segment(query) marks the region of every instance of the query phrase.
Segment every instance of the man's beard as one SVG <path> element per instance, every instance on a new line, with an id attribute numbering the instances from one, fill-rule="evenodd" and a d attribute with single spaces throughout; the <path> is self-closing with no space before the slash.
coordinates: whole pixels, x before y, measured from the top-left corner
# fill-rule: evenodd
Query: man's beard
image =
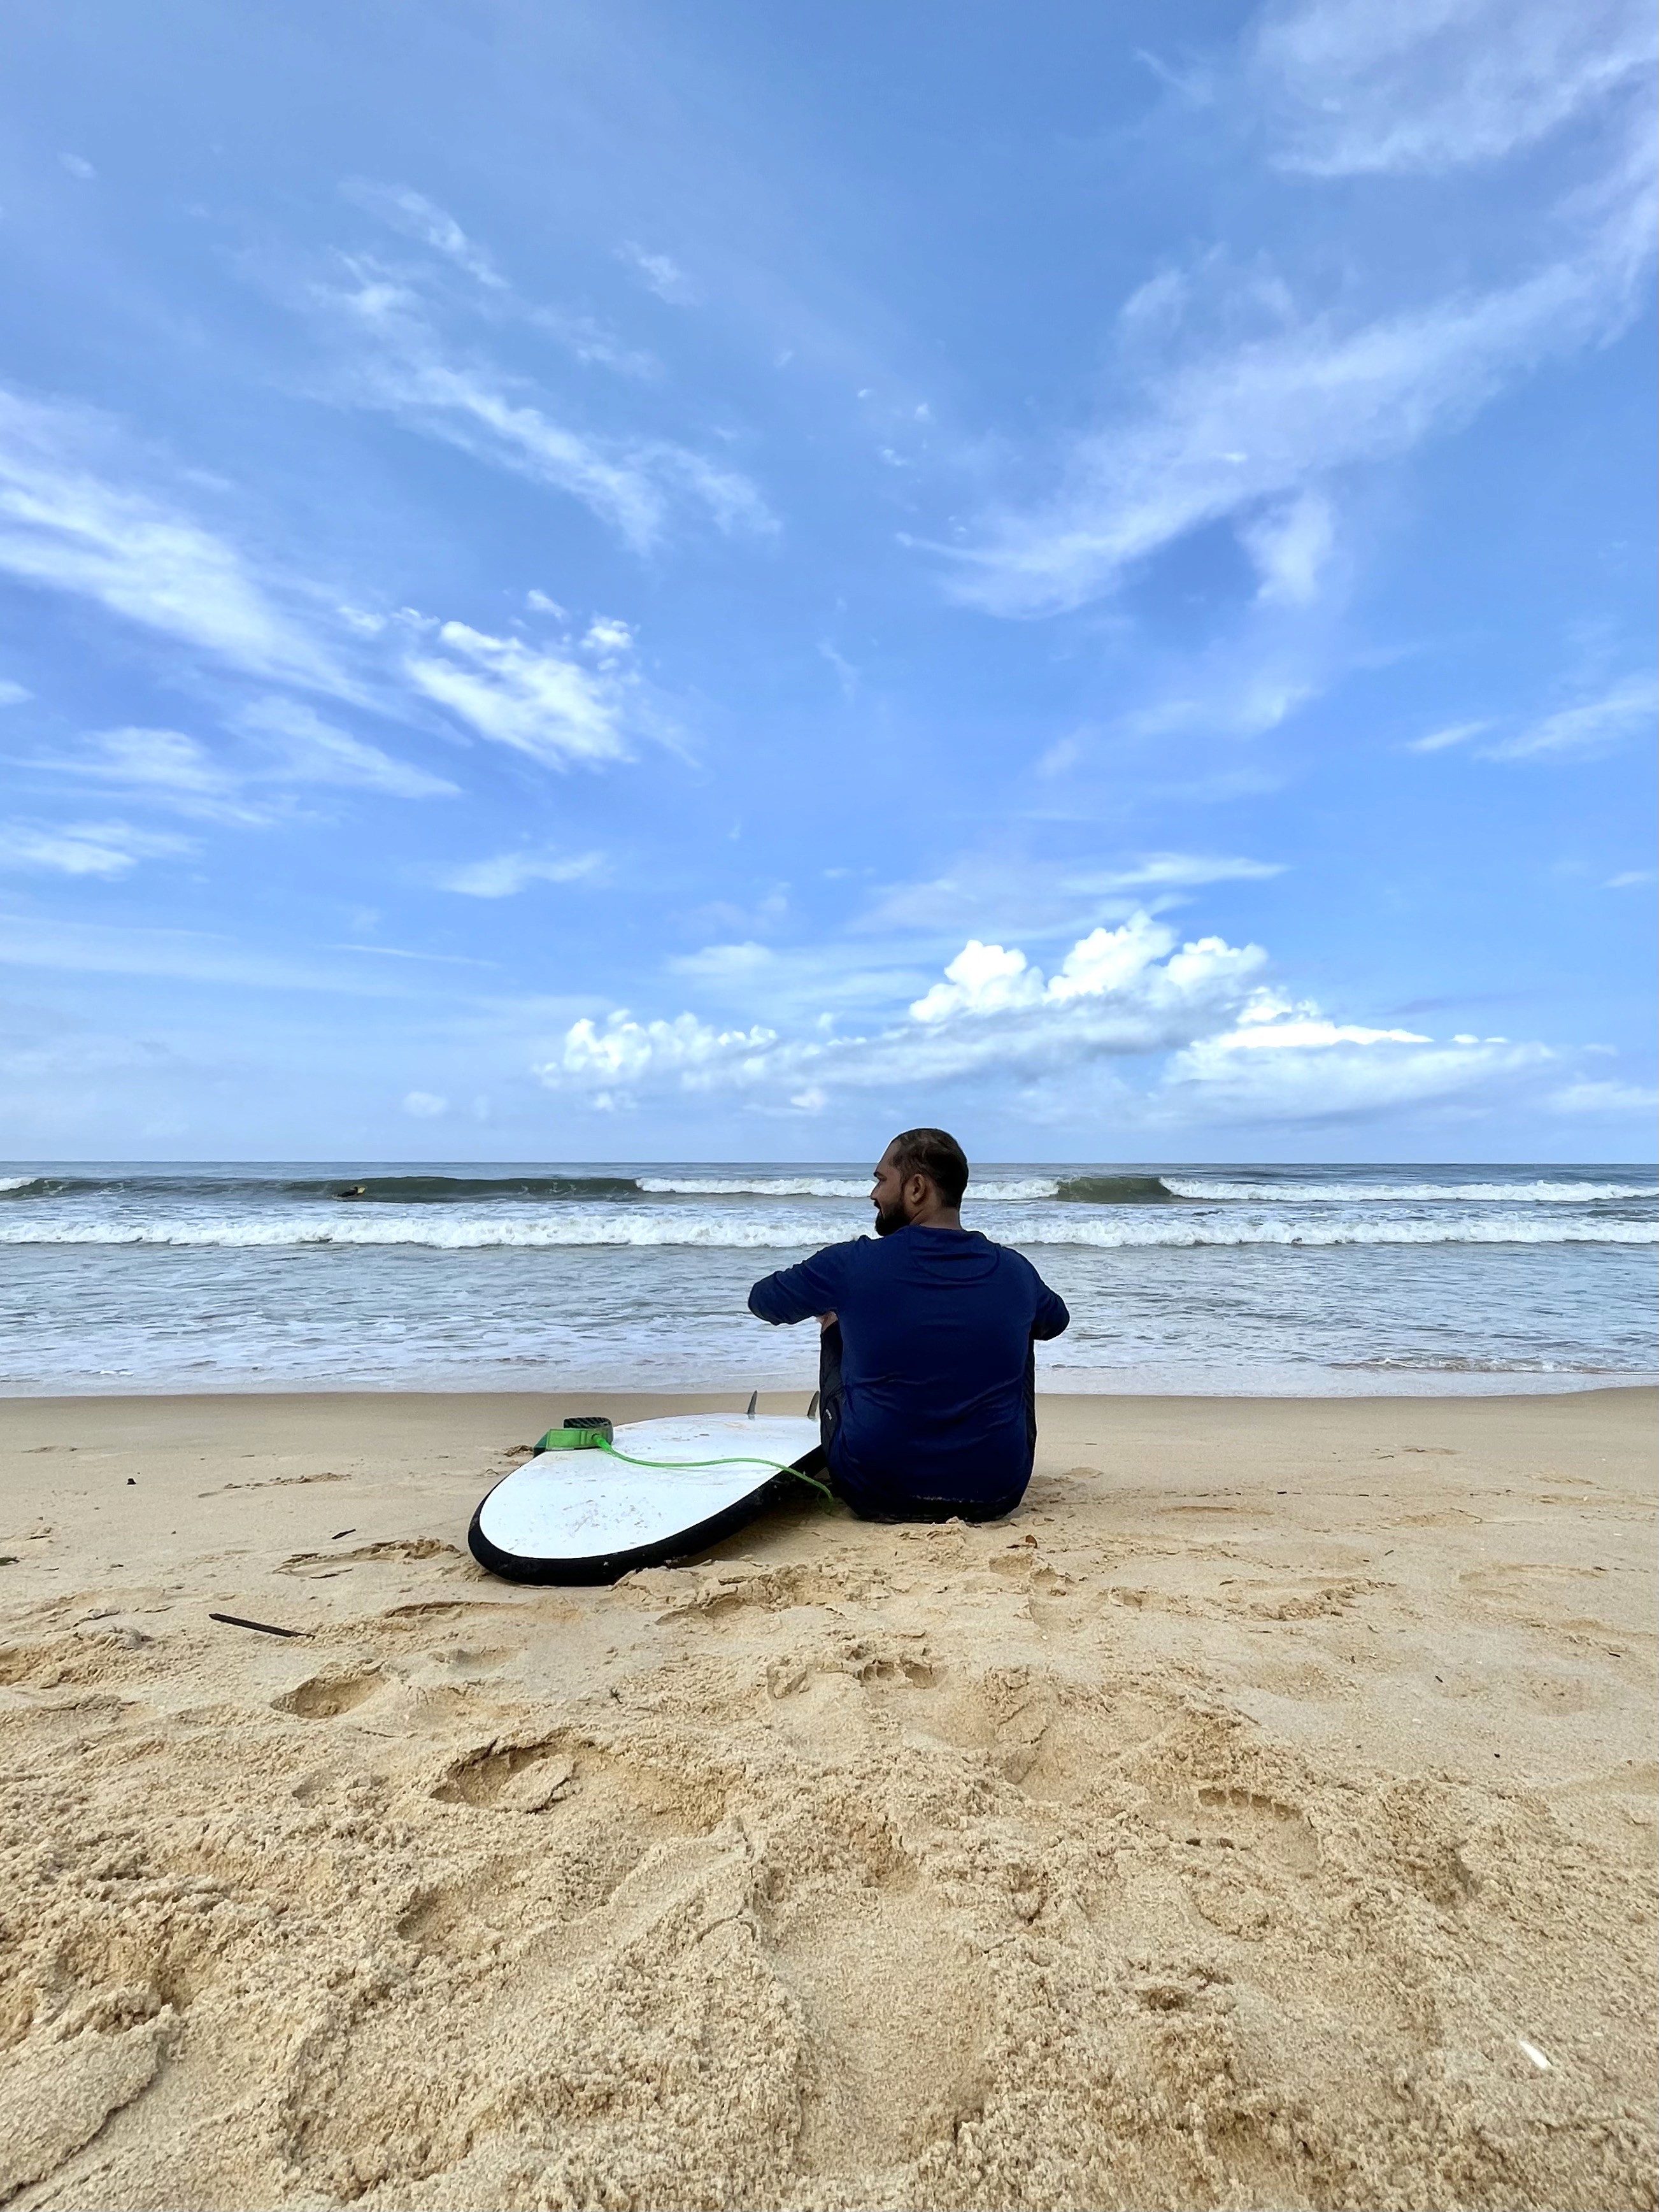
<path id="1" fill-rule="evenodd" d="M 875 1230 L 878 1237 L 884 1237 L 910 1224 L 909 1218 L 903 1208 L 902 1198 L 889 1207 L 878 1208 L 875 1218 Z"/>

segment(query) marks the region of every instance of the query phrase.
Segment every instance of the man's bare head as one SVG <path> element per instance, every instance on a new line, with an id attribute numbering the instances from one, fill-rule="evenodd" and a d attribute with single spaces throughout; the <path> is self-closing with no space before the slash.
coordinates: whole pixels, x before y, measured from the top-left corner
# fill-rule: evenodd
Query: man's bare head
<path id="1" fill-rule="evenodd" d="M 965 1155 L 955 1139 L 939 1128 L 923 1127 L 903 1132 L 890 1144 L 875 1170 L 872 1199 L 876 1209 L 876 1233 L 883 1237 L 918 1222 L 954 1227 L 969 1172 Z"/>

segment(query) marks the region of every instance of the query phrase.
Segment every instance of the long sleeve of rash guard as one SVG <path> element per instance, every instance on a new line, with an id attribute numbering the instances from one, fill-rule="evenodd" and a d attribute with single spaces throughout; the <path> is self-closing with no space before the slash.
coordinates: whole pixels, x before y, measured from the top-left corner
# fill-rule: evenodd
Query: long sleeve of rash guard
<path id="1" fill-rule="evenodd" d="M 805 1261 L 763 1278 L 753 1286 L 748 1298 L 749 1310 L 757 1317 L 774 1325 L 793 1324 L 837 1308 L 840 1286 L 845 1278 L 845 1255 L 857 1249 L 857 1242 L 824 1248 Z"/>

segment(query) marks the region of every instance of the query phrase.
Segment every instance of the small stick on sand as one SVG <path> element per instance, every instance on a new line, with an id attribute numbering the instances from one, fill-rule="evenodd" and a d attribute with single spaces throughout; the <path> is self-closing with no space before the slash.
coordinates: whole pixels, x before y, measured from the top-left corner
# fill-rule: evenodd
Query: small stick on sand
<path id="1" fill-rule="evenodd" d="M 223 1613 L 210 1611 L 209 1618 L 214 1621 L 287 1638 L 307 1638 L 313 1632 L 280 1626 Z"/>

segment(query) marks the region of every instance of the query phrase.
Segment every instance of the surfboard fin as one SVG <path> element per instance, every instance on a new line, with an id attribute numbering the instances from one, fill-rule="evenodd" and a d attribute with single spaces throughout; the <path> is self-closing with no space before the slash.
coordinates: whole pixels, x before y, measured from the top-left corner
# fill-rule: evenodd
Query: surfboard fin
<path id="1" fill-rule="evenodd" d="M 818 1418 L 820 1407 L 820 1392 L 814 1391 L 807 1410 L 806 1417 L 809 1420 Z"/>
<path id="2" fill-rule="evenodd" d="M 753 1419 L 757 1417 L 757 1408 L 758 1391 L 752 1393 L 746 1411 L 747 1418 Z"/>

